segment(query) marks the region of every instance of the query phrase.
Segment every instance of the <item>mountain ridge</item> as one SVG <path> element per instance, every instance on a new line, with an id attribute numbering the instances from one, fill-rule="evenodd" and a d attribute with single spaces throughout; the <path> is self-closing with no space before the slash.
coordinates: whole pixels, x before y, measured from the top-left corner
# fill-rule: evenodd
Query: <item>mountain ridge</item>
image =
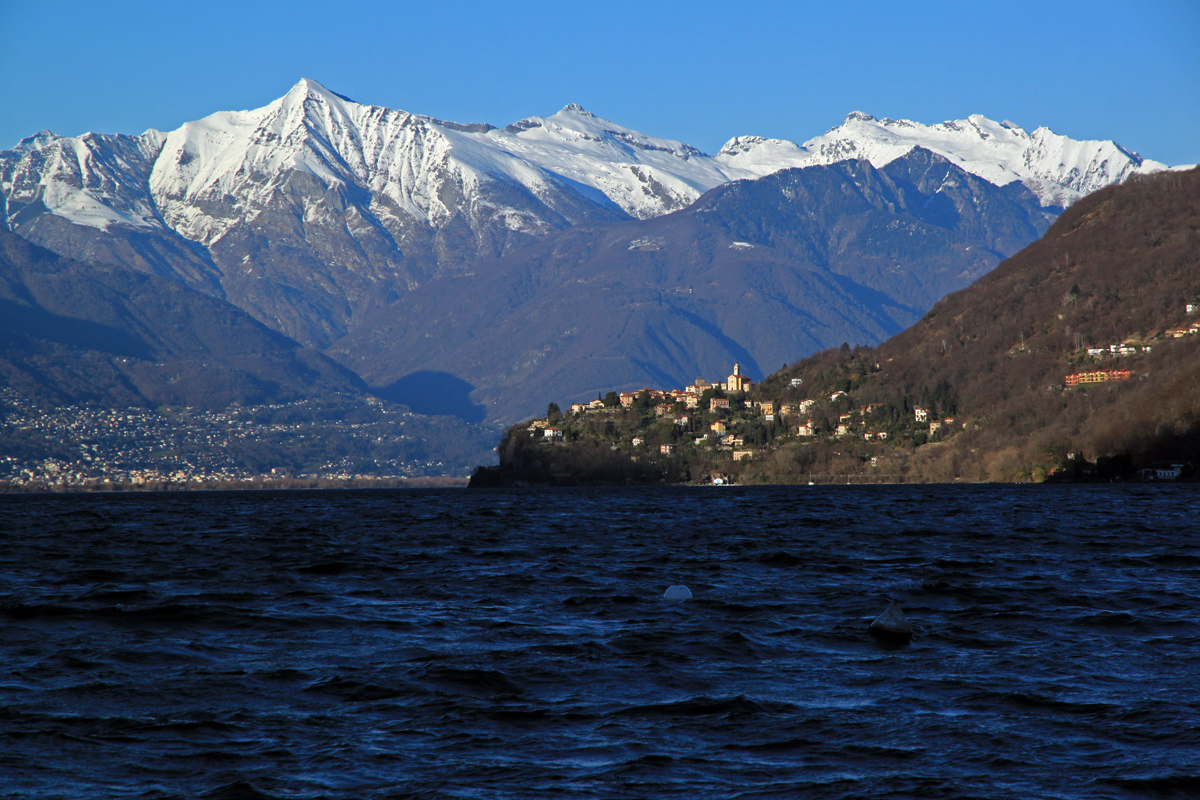
<path id="1" fill-rule="evenodd" d="M 494 416 L 511 419 L 532 411 L 531 398 L 553 391 L 560 400 L 579 400 L 598 389 L 631 389 L 651 383 L 679 384 L 739 360 L 755 378 L 767 367 L 843 341 L 879 341 L 913 323 L 936 299 L 980 276 L 1044 231 L 1055 216 L 1039 209 L 1023 186 L 995 187 L 930 152 L 918 148 L 878 170 L 865 160 L 779 171 L 769 177 L 721 185 L 684 210 L 652 219 L 570 229 L 480 266 L 471 280 L 449 275 L 430 282 L 368 316 L 358 330 L 328 351 L 375 386 L 390 384 L 409 371 L 443 369 L 469 381 Z"/>
<path id="2" fill-rule="evenodd" d="M 155 197 L 201 196 L 216 183 L 229 190 L 230 159 L 214 156 L 213 148 L 233 150 L 239 167 L 259 167 L 265 151 L 269 167 L 288 160 L 330 184 L 344 183 L 350 176 L 381 190 L 374 177 L 390 166 L 383 157 L 410 128 L 435 128 L 421 132 L 475 171 L 494 174 L 536 190 L 548 174 L 595 189 L 632 217 L 645 218 L 676 210 L 722 182 L 768 174 L 779 169 L 866 156 L 878 168 L 913 146 L 924 146 L 999 186 L 1015 180 L 1032 179 L 1048 205 L 1058 205 L 1135 173 L 1167 168 L 1109 141 L 1075 141 L 1039 127 L 1031 135 L 1012 122 L 994 122 L 981 115 L 930 125 L 851 112 L 841 124 L 803 144 L 755 136 L 734 136 L 712 157 L 680 141 L 649 136 L 603 119 L 572 103 L 549 117 L 529 117 L 500 129 L 486 123 L 460 124 L 384 107 L 356 103 L 310 79 L 302 79 L 282 97 L 256 110 L 218 112 L 166 133 L 152 129 L 139 136 L 94 134 L 62 138 L 43 130 L 6 152 L 23 157 L 59 142 L 83 143 L 90 137 L 120 138 L 159 160 L 150 179 Z M 418 189 L 389 196 L 401 209 L 437 227 L 450 210 L 427 191 Z M 203 223 L 170 207 L 162 218 L 184 237 L 208 245 L 226 230 L 219 218 Z M 107 214 L 53 205 L 82 224 L 122 223 L 137 226 L 154 225 L 155 213 Z M 616 169 L 639 165 L 649 172 L 630 183 L 629 176 L 600 175 L 600 161 Z M 295 134 L 303 128 L 317 147 L 297 159 Z M 79 203 L 113 207 L 118 199 L 85 191 Z M 590 173 L 563 156 L 589 161 Z M 383 171 L 386 177 L 400 183 L 403 176 Z M 658 186 L 667 193 L 656 197 L 650 186 Z M 404 145 L 421 149 L 421 142 L 403 141 Z M 347 133 L 345 141 L 333 141 L 337 133 Z"/>

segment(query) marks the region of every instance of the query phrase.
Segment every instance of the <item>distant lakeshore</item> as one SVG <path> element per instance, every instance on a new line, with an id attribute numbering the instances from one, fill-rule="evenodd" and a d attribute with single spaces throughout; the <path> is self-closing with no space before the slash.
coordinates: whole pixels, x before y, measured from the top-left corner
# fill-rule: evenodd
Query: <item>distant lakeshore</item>
<path id="1" fill-rule="evenodd" d="M 420 476 L 409 478 L 304 479 L 296 478 L 252 479 L 228 481 L 156 481 L 139 483 L 98 481 L 78 484 L 25 483 L 19 484 L 0 481 L 0 494 L 132 493 L 147 492 L 316 490 L 337 489 L 388 489 L 465 488 L 470 478 L 451 476 Z"/>

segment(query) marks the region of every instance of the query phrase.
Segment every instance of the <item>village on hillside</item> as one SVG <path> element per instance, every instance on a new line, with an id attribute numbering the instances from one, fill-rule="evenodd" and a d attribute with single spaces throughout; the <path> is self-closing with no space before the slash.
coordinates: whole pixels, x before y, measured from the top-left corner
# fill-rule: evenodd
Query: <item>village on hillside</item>
<path id="1" fill-rule="evenodd" d="M 772 463 L 783 458 L 783 449 L 821 445 L 844 464 L 845 473 L 789 475 L 819 482 L 856 479 L 884 482 L 901 477 L 901 461 L 926 445 L 938 445 L 979 423 L 960 413 L 950 388 L 940 385 L 918 398 L 901 397 L 889 402 L 857 402 L 853 382 L 831 383 L 826 376 L 805 382 L 804 374 L 779 373 L 757 384 L 735 362 L 732 372 L 722 381 L 697 380 L 684 388 L 610 392 L 591 401 L 573 403 L 564 411 L 551 402 L 546 415 L 512 427 L 501 447 L 501 470 L 515 466 L 551 482 L 570 483 L 582 475 L 629 482 L 726 483 L 744 480 L 771 481 L 795 467 Z M 1081 346 L 1066 355 L 1072 371 L 1064 373 L 1058 390 L 1082 389 L 1088 385 L 1132 379 L 1138 359 L 1150 353 L 1154 345 L 1200 334 L 1200 322 L 1192 322 L 1145 337 L 1131 337 L 1106 346 Z M 1137 477 L 1143 480 L 1173 480 L 1179 477 L 1184 465 L 1166 464 L 1141 468 Z M 1200 304 L 1187 303 L 1186 314 L 1200 313 Z M 487 482 L 486 472 L 477 474 L 482 486 Z"/>
<path id="2" fill-rule="evenodd" d="M 585 442 L 603 442 L 612 453 L 626 454 L 630 462 L 660 466 L 666 481 L 731 482 L 753 461 L 765 459 L 774 447 L 789 441 L 841 440 L 846 446 L 904 440 L 916 445 L 943 439 L 961 427 L 954 416 L 942 413 L 935 403 L 902 407 L 879 403 L 856 405 L 850 393 L 841 388 L 810 397 L 801 377 L 793 377 L 785 384 L 759 385 L 745 375 L 737 363 L 724 381 L 697 380 L 682 389 L 647 388 L 621 393 L 613 392 L 586 403 L 574 403 L 564 412 L 552 403 L 545 417 L 534 419 L 509 432 L 523 434 L 527 443 L 548 446 Z M 881 453 L 867 456 L 873 465 L 880 465 Z"/>

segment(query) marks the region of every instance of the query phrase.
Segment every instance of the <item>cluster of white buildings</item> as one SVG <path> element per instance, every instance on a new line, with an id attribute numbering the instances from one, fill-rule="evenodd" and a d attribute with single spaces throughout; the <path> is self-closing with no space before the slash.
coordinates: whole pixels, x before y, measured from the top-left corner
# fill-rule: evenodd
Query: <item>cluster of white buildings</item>
<path id="1" fill-rule="evenodd" d="M 1107 357 L 1125 357 L 1132 356 L 1142 353 L 1148 353 L 1152 350 L 1150 346 L 1137 346 L 1123 343 L 1121 344 L 1112 344 L 1106 347 L 1094 347 L 1086 349 L 1088 356 L 1097 359 L 1101 359 Z"/>

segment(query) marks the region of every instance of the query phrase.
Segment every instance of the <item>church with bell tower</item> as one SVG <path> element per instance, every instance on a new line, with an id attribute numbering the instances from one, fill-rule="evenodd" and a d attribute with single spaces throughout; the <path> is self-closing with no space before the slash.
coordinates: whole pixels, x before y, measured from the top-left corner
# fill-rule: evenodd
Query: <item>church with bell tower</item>
<path id="1" fill-rule="evenodd" d="M 753 385 L 753 381 L 746 376 L 741 374 L 740 369 L 740 363 L 735 362 L 733 369 L 733 373 L 728 377 L 725 387 L 726 392 L 747 392 Z"/>

